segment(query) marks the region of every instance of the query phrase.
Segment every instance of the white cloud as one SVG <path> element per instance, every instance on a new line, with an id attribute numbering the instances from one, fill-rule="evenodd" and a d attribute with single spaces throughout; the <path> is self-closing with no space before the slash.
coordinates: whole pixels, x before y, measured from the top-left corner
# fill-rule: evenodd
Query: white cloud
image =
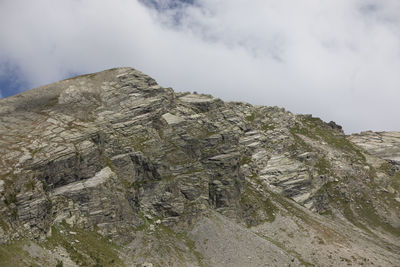
<path id="1" fill-rule="evenodd" d="M 59 1 L 41 0 L 33 1 L 7 0 L 0 3 L 0 62 L 7 60 L 16 64 L 31 85 L 35 86 L 59 80 L 71 73 L 93 72 L 117 66 L 132 66 L 156 78 L 162 86 L 173 86 L 177 90 L 188 90 L 209 93 L 227 100 L 242 100 L 257 104 L 282 106 L 296 113 L 310 113 L 343 125 L 347 132 L 366 130 L 400 130 L 398 121 L 400 88 L 400 2 L 393 0 L 305 0 L 301 1 L 269 0 L 232 0 L 228 1 L 200 0 L 193 6 L 188 5 L 172 10 L 165 10 L 161 13 L 148 9 L 135 0 L 116 0 L 112 1 L 86 0 Z"/>

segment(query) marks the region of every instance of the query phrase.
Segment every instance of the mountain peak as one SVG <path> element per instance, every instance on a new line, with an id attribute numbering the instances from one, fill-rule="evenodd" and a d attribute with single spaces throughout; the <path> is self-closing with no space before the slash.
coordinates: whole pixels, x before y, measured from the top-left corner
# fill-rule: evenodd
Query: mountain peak
<path id="1" fill-rule="evenodd" d="M 399 204 L 399 173 L 393 153 L 381 153 L 389 146 L 398 148 L 400 141 L 397 134 L 376 134 L 381 140 L 373 143 L 365 136 L 346 136 L 335 122 L 326 123 L 312 116 L 296 115 L 277 107 L 254 106 L 239 102 L 225 102 L 208 95 L 181 93 L 160 86 L 150 77 L 132 68 L 117 68 L 92 74 L 84 75 L 36 88 L 18 95 L 0 100 L 0 243 L 11 243 L 20 249 L 10 252 L 5 244 L 0 246 L 0 265 L 10 265 L 8 254 L 24 263 L 54 265 L 60 261 L 73 265 L 159 265 L 262 266 L 266 264 L 287 265 L 335 265 L 343 260 L 356 265 L 367 262 L 379 265 L 398 265 L 400 260 L 398 253 L 400 223 Z M 39 251 L 43 257 L 35 257 L 32 251 Z"/>

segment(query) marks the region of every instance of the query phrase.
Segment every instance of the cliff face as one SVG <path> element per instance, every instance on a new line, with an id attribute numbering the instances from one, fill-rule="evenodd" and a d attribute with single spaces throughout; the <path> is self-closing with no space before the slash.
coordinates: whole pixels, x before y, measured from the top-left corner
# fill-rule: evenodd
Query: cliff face
<path id="1" fill-rule="evenodd" d="M 372 133 L 346 137 L 338 125 L 305 115 L 295 115 L 280 108 L 255 106 L 244 103 L 224 102 L 207 95 L 174 92 L 169 88 L 162 88 L 151 78 L 134 69 L 118 68 L 62 81 L 26 92 L 0 101 L 0 243 L 8 243 L 0 248 L 0 263 L 6 264 L 10 256 L 22 263 L 51 264 L 62 261 L 67 265 L 79 264 L 125 265 L 151 263 L 155 265 L 263 266 L 267 264 L 318 265 L 363 264 L 400 265 L 399 244 L 400 226 L 399 133 Z M 19 248 L 11 252 L 11 245 Z"/>

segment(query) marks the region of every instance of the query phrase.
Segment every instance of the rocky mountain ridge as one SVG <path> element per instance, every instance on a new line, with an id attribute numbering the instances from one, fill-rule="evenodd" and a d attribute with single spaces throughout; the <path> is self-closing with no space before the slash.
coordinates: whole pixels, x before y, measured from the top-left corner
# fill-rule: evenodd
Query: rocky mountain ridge
<path id="1" fill-rule="evenodd" d="M 373 265 L 387 266 L 400 264 L 399 246 L 400 226 L 400 175 L 399 171 L 400 133 L 365 133 L 347 137 L 335 122 L 326 123 L 309 115 L 295 115 L 281 108 L 257 106 L 238 102 L 225 102 L 207 95 L 174 92 L 171 88 L 163 88 L 147 75 L 130 68 L 118 68 L 66 80 L 31 90 L 15 96 L 0 100 L 0 226 L 0 263 L 7 264 L 10 257 L 16 260 L 12 264 L 55 264 L 61 261 L 67 266 L 99 264 L 105 266 L 135 265 L 174 266 L 245 266 L 322 265 L 326 266 Z"/>

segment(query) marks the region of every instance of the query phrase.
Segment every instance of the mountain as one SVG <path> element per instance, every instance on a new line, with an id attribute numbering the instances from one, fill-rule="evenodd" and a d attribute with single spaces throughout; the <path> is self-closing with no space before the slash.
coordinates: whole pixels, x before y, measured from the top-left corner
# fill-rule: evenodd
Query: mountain
<path id="1" fill-rule="evenodd" d="M 309 115 L 296 115 L 277 107 L 254 106 L 239 102 L 225 102 L 208 95 L 178 92 L 160 86 L 150 77 L 132 68 L 117 68 L 61 81 L 0 100 L 0 266 L 361 266 L 400 266 L 400 132 L 381 133 L 365 132 L 357 135 L 346 136 L 339 125 L 333 122 L 326 123 Z"/>

